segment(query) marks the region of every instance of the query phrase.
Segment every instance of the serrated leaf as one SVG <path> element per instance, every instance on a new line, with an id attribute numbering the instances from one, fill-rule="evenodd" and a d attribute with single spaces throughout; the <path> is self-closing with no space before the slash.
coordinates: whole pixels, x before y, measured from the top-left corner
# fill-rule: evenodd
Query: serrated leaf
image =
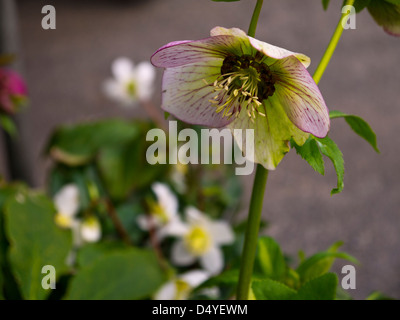
<path id="1" fill-rule="evenodd" d="M 323 9 L 326 10 L 327 10 L 330 2 L 330 0 L 322 0 Z"/>
<path id="2" fill-rule="evenodd" d="M 301 263 L 296 270 L 300 277 L 302 284 L 312 279 L 322 275 L 329 272 L 336 258 L 340 258 L 355 263 L 359 262 L 353 257 L 343 252 L 337 252 L 339 247 L 342 245 L 342 242 L 336 242 L 327 250 L 323 252 L 319 252 L 315 254 L 301 262 Z"/>
<path id="3" fill-rule="evenodd" d="M 328 273 L 313 279 L 304 284 L 299 290 L 295 298 L 297 300 L 334 300 L 336 296 L 336 290 L 338 283 L 338 278 L 336 274 L 332 273 Z"/>
<path id="4" fill-rule="evenodd" d="M 353 131 L 368 142 L 374 149 L 377 153 L 381 153 L 380 152 L 377 146 L 377 140 L 376 135 L 368 123 L 359 116 L 351 115 L 346 114 L 339 111 L 332 111 L 329 113 L 331 119 L 340 118 L 344 118 Z"/>
<path id="5" fill-rule="evenodd" d="M 10 242 L 9 253 L 9 258 L 11 267 L 16 279 L 20 286 L 23 298 L 28 299 L 44 299 L 49 294 L 49 290 L 42 289 L 41 281 L 44 276 L 41 272 L 43 266 L 48 265 L 52 265 L 56 270 L 57 277 L 63 274 L 68 268 L 65 263 L 67 257 L 72 247 L 72 238 L 70 230 L 62 230 L 55 225 L 54 220 L 54 208 L 52 202 L 42 195 L 36 194 L 25 194 L 19 193 L 8 200 L 5 206 L 5 228 L 7 236 Z"/>
<path id="6" fill-rule="evenodd" d="M 279 245 L 275 240 L 269 237 L 260 237 L 258 242 L 256 260 L 256 272 L 258 271 L 261 277 L 267 277 L 274 280 L 283 281 L 287 273 L 287 266 Z"/>
<path id="7" fill-rule="evenodd" d="M 66 299 L 75 300 L 128 300 L 148 298 L 161 286 L 165 279 L 153 252 L 131 248 L 123 252 L 119 252 L 111 253 L 97 259 L 92 263 L 81 269 L 71 281 L 67 294 Z"/>
<path id="8" fill-rule="evenodd" d="M 314 137 L 318 143 L 321 153 L 327 156 L 332 162 L 336 171 L 337 177 L 337 188 L 332 189 L 331 195 L 339 193 L 343 190 L 344 184 L 343 180 L 344 178 L 344 162 L 342 153 L 334 141 L 328 137 L 322 138 L 318 138 Z"/>
<path id="9" fill-rule="evenodd" d="M 264 279 L 262 280 L 256 280 L 252 282 L 252 287 L 253 293 L 257 300 L 291 300 L 297 295 L 296 291 L 277 281 L 270 279 Z"/>
<path id="10" fill-rule="evenodd" d="M 306 160 L 313 169 L 322 175 L 324 175 L 325 172 L 324 167 L 324 162 L 316 141 L 311 137 L 301 146 L 297 145 L 292 138 L 291 142 L 291 146 L 295 148 L 297 154 L 298 154 L 305 160 Z"/>

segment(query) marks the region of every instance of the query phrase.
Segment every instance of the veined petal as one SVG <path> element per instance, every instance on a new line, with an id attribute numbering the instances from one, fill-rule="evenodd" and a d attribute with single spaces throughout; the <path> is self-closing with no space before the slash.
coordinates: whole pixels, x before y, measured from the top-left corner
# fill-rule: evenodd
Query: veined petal
<path id="1" fill-rule="evenodd" d="M 195 63 L 207 61 L 218 58 L 223 59 L 226 55 L 230 53 L 238 55 L 246 54 L 250 54 L 254 51 L 247 39 L 230 35 L 218 35 L 199 40 L 193 41 L 188 40 L 182 41 L 171 42 L 157 50 L 152 56 L 151 59 L 152 64 L 157 67 L 172 68 Z"/>
<path id="2" fill-rule="evenodd" d="M 234 129 L 254 129 L 254 159 L 252 159 L 252 154 L 245 156 L 250 160 L 261 164 L 267 169 L 274 170 L 286 153 L 290 150 L 289 146 L 289 142 L 292 137 L 298 145 L 303 145 L 308 138 L 309 134 L 302 131 L 295 126 L 289 119 L 282 107 L 277 100 L 274 95 L 265 100 L 260 111 L 266 115 L 265 117 L 258 114 L 253 123 L 250 119 L 244 109 L 237 119 L 228 126 L 233 132 L 234 137 L 242 151 L 252 148 L 245 146 L 250 142 L 246 140 L 248 135 L 243 135 L 241 141 L 238 141 Z"/>
<path id="3" fill-rule="evenodd" d="M 233 121 L 216 112 L 216 107 L 209 100 L 213 99 L 216 95 L 212 84 L 220 74 L 220 70 L 223 60 L 214 58 L 206 61 L 174 68 L 167 68 L 164 72 L 162 87 L 163 96 L 162 97 L 162 109 L 170 113 L 180 120 L 193 124 L 215 127 L 221 127 Z"/>
<path id="4" fill-rule="evenodd" d="M 330 121 L 327 107 L 318 87 L 304 66 L 293 56 L 288 57 L 277 61 L 270 67 L 276 81 L 275 88 L 274 101 L 279 101 L 291 121 L 301 130 L 312 134 L 320 138 L 326 137 L 330 127 Z"/>
<path id="5" fill-rule="evenodd" d="M 311 61 L 309 57 L 303 54 L 299 53 L 292 52 L 288 50 L 263 42 L 251 37 L 249 37 L 251 45 L 257 50 L 269 57 L 277 60 L 292 56 L 296 57 L 303 65 L 306 69 L 309 66 Z M 267 62 L 269 65 L 268 61 Z"/>

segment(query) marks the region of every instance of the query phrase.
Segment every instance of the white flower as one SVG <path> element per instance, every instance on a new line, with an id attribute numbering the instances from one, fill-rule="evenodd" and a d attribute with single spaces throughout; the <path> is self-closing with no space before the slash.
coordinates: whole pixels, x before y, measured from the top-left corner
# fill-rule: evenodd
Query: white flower
<path id="1" fill-rule="evenodd" d="M 57 212 L 55 218 L 56 224 L 61 227 L 68 228 L 72 228 L 75 218 L 76 214 L 78 213 L 80 204 L 79 199 L 79 190 L 77 186 L 73 184 L 69 184 L 61 188 L 59 192 L 54 196 L 54 204 L 56 208 Z"/>
<path id="2" fill-rule="evenodd" d="M 101 227 L 100 223 L 96 217 L 95 216 L 91 216 L 83 220 L 80 226 L 80 234 L 84 242 L 96 242 L 100 240 L 102 232 L 101 231 Z"/>
<path id="3" fill-rule="evenodd" d="M 173 279 L 162 286 L 157 292 L 154 297 L 155 300 L 186 300 L 189 296 L 193 289 L 198 286 L 210 277 L 208 273 L 200 269 L 187 272 Z"/>
<path id="4" fill-rule="evenodd" d="M 221 245 L 229 244 L 234 241 L 234 235 L 230 225 L 226 222 L 221 220 L 217 221 L 213 221 L 196 209 L 191 207 L 186 210 L 187 223 L 184 230 L 180 235 L 182 237 L 172 246 L 172 262 L 179 266 L 186 266 L 192 264 L 198 259 L 202 267 L 211 274 L 216 274 L 222 271 L 224 265 L 223 254 L 220 248 Z"/>
<path id="5" fill-rule="evenodd" d="M 181 221 L 178 211 L 178 201 L 176 197 L 169 188 L 169 187 L 161 183 L 153 183 L 152 189 L 156 196 L 157 202 L 150 204 L 150 214 L 146 215 L 139 215 L 137 221 L 140 228 L 147 231 L 154 227 L 157 231 L 157 235 L 160 239 L 169 235 L 178 235 L 185 231 L 185 226 Z"/>
<path id="6" fill-rule="evenodd" d="M 78 218 L 76 216 L 79 211 L 80 206 L 79 195 L 79 188 L 74 184 L 67 184 L 54 196 L 54 202 L 57 212 L 55 216 L 55 223 L 62 228 L 67 228 L 72 230 L 74 247 L 80 247 L 85 242 L 97 242 L 101 237 L 101 227 L 97 218 L 93 216 L 86 218 L 82 221 Z"/>
<path id="7" fill-rule="evenodd" d="M 153 83 L 155 79 L 155 68 L 148 62 L 141 62 L 135 67 L 133 63 L 130 59 L 124 57 L 120 57 L 113 62 L 111 67 L 114 78 L 106 80 L 103 85 L 104 92 L 108 97 L 124 106 L 131 106 L 135 104 L 135 102 L 142 100 L 149 100 L 154 90 Z"/>

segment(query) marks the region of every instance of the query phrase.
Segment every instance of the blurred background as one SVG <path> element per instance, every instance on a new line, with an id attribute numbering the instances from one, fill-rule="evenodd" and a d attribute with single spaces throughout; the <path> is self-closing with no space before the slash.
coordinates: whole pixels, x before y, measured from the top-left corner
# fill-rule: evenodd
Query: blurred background
<path id="1" fill-rule="evenodd" d="M 292 151 L 284 159 L 275 172 L 270 173 L 265 196 L 264 217 L 271 224 L 266 232 L 280 243 L 284 252 L 295 256 L 300 248 L 308 254 L 325 249 L 338 240 L 344 240 L 343 249 L 361 261 L 357 267 L 357 289 L 350 292 L 356 299 L 362 299 L 375 289 L 395 298 L 400 298 L 400 175 L 399 164 L 400 147 L 398 140 L 400 117 L 399 89 L 400 79 L 400 39 L 386 35 L 365 10 L 357 15 L 356 30 L 345 30 L 336 52 L 321 81 L 320 88 L 329 108 L 363 117 L 376 132 L 381 153 L 377 155 L 366 142 L 353 134 L 342 118 L 333 120 L 330 134 L 344 153 L 345 165 L 345 188 L 341 194 L 330 196 L 330 190 L 337 184 L 333 166 L 328 161 L 325 177 L 318 174 Z M 30 105 L 18 118 L 20 134 L 17 143 L 20 152 L 18 160 L 24 164 L 25 176 L 34 187 L 44 188 L 49 162 L 43 155 L 43 150 L 50 135 L 58 125 L 111 117 L 146 118 L 145 110 L 118 108 L 105 97 L 101 89 L 102 82 L 111 75 L 110 66 L 115 57 L 126 56 L 136 62 L 147 60 L 156 49 L 170 41 L 205 38 L 213 26 L 236 27 L 247 30 L 255 1 L 244 0 L 228 4 L 204 0 L 90 1 L 38 1 L 18 0 L 17 5 L 21 71 L 26 79 L 29 90 Z M 257 39 L 311 56 L 310 74 L 314 71 L 337 23 L 342 1 L 332 1 L 328 11 L 323 11 L 319 0 L 265 1 L 256 33 Z M 56 7 L 57 30 L 42 30 L 42 6 L 52 4 Z M 247 175 L 243 179 L 244 187 L 242 215 L 246 214 L 253 178 Z M 7 176 L 7 164 L 4 141 L 0 141 L 0 173 Z M 158 70 L 154 103 L 160 106 L 162 70 Z M 335 265 L 337 273 L 347 263 L 339 260 Z"/>

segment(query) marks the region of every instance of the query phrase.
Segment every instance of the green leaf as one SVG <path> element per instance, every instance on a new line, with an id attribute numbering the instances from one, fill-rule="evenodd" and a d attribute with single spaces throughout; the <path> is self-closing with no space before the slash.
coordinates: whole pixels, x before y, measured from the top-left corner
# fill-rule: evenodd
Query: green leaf
<path id="1" fill-rule="evenodd" d="M 16 137 L 17 133 L 17 129 L 13 121 L 9 116 L 2 114 L 0 114 L 0 126 L 12 137 Z"/>
<path id="2" fill-rule="evenodd" d="M 112 119 L 110 120 L 104 120 L 93 123 L 85 123 L 72 126 L 66 126 L 58 128 L 51 138 L 47 150 L 51 155 L 56 160 L 71 166 L 78 166 L 89 162 L 96 156 L 99 149 L 104 146 L 114 146 L 123 145 L 135 138 L 140 136 L 140 123 Z"/>
<path id="3" fill-rule="evenodd" d="M 328 9 L 329 4 L 330 0 L 322 0 L 323 9 L 326 10 Z"/>
<path id="4" fill-rule="evenodd" d="M 372 0 L 355 0 L 355 1 L 353 5 L 357 13 L 361 12 L 364 8 L 368 6 L 371 1 Z M 342 7 L 346 4 L 346 0 L 344 0 L 342 6 Z M 378 0 L 373 0 L 376 1 Z"/>
<path id="5" fill-rule="evenodd" d="M 164 114 L 164 119 L 167 120 L 169 118 L 170 114 L 169 112 L 165 111 Z"/>
<path id="6" fill-rule="evenodd" d="M 318 143 L 321 153 L 327 156 L 332 162 L 336 171 L 337 177 L 337 188 L 332 189 L 331 195 L 339 193 L 343 190 L 344 184 L 343 180 L 344 178 L 344 162 L 342 153 L 333 140 L 331 140 L 328 136 L 324 138 L 318 138 L 314 137 Z"/>
<path id="7" fill-rule="evenodd" d="M 80 248 L 78 252 L 77 259 L 77 263 L 80 268 L 84 268 L 88 266 L 107 255 L 113 253 L 127 250 L 127 246 L 120 242 L 100 242 L 102 243 L 87 244 Z"/>
<path id="8" fill-rule="evenodd" d="M 394 299 L 378 291 L 374 291 L 365 299 L 368 300 L 394 300 Z"/>
<path id="9" fill-rule="evenodd" d="M 340 118 L 340 117 L 344 118 L 354 132 L 367 141 L 374 149 L 378 153 L 380 152 L 377 146 L 377 142 L 376 135 L 367 122 L 360 117 L 354 115 L 350 115 L 343 113 L 339 111 L 330 111 L 330 118 L 334 119 L 335 118 Z"/>
<path id="10" fill-rule="evenodd" d="M 101 175 L 104 181 L 109 193 L 113 199 L 119 200 L 123 199 L 127 196 L 135 189 L 141 188 L 149 185 L 156 180 L 168 169 L 168 165 L 157 165 L 153 166 L 148 163 L 145 156 L 147 147 L 150 146 L 141 134 L 138 138 L 133 140 L 126 145 L 106 146 L 100 149 L 97 159 L 97 164 Z"/>
<path id="11" fill-rule="evenodd" d="M 302 284 L 312 279 L 327 273 L 329 272 L 336 258 L 339 258 L 350 261 L 354 263 L 358 263 L 358 261 L 353 257 L 343 252 L 337 252 L 338 248 L 344 243 L 341 242 L 335 242 L 328 250 L 323 252 L 319 252 L 306 259 L 300 264 L 296 270 L 300 277 Z"/>
<path id="12" fill-rule="evenodd" d="M 128 300 L 146 298 L 150 297 L 164 282 L 164 277 L 153 252 L 131 248 L 123 252 L 118 252 L 107 254 L 81 269 L 71 281 L 67 294 L 66 299 L 75 300 Z"/>
<path id="13" fill-rule="evenodd" d="M 325 171 L 324 170 L 324 162 L 316 141 L 311 137 L 301 146 L 297 145 L 293 139 L 291 141 L 291 146 L 295 148 L 296 149 L 296 153 L 300 155 L 303 159 L 307 161 L 313 169 L 322 175 L 324 175 Z"/>
<path id="14" fill-rule="evenodd" d="M 10 264 L 16 279 L 20 286 L 23 298 L 28 299 L 45 299 L 50 292 L 42 288 L 41 281 L 44 276 L 41 272 L 43 266 L 48 265 L 52 265 L 56 270 L 56 276 L 60 276 L 67 271 L 67 267 L 65 263 L 67 256 L 71 249 L 72 245 L 72 239 L 70 230 L 62 230 L 55 225 L 54 220 L 54 208 L 52 202 L 48 200 L 44 195 L 19 193 L 8 200 L 5 206 L 5 228 L 7 236 L 10 242 L 9 255 Z"/>
<path id="15" fill-rule="evenodd" d="M 390 3 L 396 5 L 400 6 L 400 0 L 385 0 L 385 1 Z"/>
<path id="16" fill-rule="evenodd" d="M 297 300 L 334 300 L 336 296 L 336 290 L 338 283 L 338 278 L 336 274 L 332 273 L 328 273 L 316 278 L 309 281 L 300 288 L 295 298 Z"/>
<path id="17" fill-rule="evenodd" d="M 256 280 L 252 282 L 252 289 L 255 296 L 257 300 L 292 300 L 296 295 L 296 291 L 288 287 L 282 283 L 269 279 L 262 280 Z"/>
<path id="18" fill-rule="evenodd" d="M 256 270 L 260 272 L 260 276 L 269 278 L 274 280 L 278 280 L 282 281 L 285 277 L 287 273 L 287 266 L 285 260 L 278 243 L 273 239 L 269 237 L 260 237 L 258 243 L 256 259 Z"/>
<path id="19" fill-rule="evenodd" d="M 213 277 L 209 279 L 203 283 L 198 287 L 198 289 L 216 286 L 219 286 L 223 284 L 228 285 L 236 285 L 238 281 L 239 274 L 239 270 L 237 269 L 231 269 L 233 270 L 228 270 L 223 272 L 219 275 Z"/>

